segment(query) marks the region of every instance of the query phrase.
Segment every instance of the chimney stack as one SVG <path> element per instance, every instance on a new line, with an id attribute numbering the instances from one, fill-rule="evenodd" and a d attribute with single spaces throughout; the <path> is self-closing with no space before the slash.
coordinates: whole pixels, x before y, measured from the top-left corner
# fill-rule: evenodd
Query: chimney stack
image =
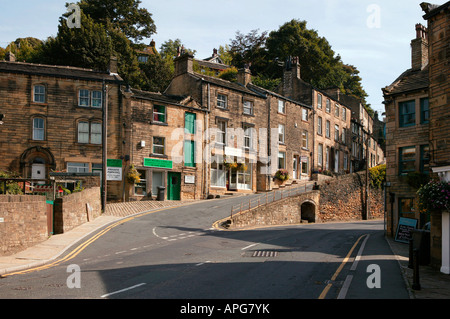
<path id="1" fill-rule="evenodd" d="M 424 26 L 420 24 L 416 24 L 416 39 L 412 40 L 411 44 L 412 54 L 412 70 L 421 70 L 428 65 L 428 34 L 427 30 Z"/>
<path id="2" fill-rule="evenodd" d="M 188 53 L 181 54 L 181 51 L 180 53 L 181 55 L 174 60 L 175 64 L 175 76 L 178 76 L 187 73 L 193 73 L 193 59 L 194 57 Z"/>
<path id="3" fill-rule="evenodd" d="M 109 70 L 110 74 L 118 74 L 118 61 L 117 57 L 113 56 L 110 57 L 109 66 Z"/>
<path id="4" fill-rule="evenodd" d="M 251 84 L 251 72 L 248 66 L 246 66 L 242 69 L 239 69 L 238 71 L 237 78 L 237 82 L 242 85 L 245 86 L 247 86 L 250 82 Z"/>
<path id="5" fill-rule="evenodd" d="M 11 62 L 15 62 L 16 60 L 16 58 L 14 54 L 10 51 L 8 52 L 7 52 L 5 56 L 5 60 Z"/>

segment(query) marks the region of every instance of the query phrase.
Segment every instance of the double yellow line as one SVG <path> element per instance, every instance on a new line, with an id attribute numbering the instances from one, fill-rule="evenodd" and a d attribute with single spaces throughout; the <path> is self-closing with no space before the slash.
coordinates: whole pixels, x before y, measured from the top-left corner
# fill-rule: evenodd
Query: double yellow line
<path id="1" fill-rule="evenodd" d="M 24 274 L 37 271 L 48 269 L 56 266 L 62 263 L 70 260 L 74 258 L 79 254 L 87 247 L 112 229 L 120 225 L 130 221 L 136 218 L 151 214 L 162 211 L 174 208 L 175 207 L 168 207 L 156 210 L 135 215 L 121 220 L 110 225 L 101 231 L 97 234 L 81 244 L 67 255 L 61 259 L 55 261 L 51 263 L 45 265 L 24 270 L 2 275 L 3 278 L 10 276 Z"/>
<path id="2" fill-rule="evenodd" d="M 349 252 L 335 273 L 332 277 L 329 284 L 328 284 L 322 292 L 318 299 L 325 299 L 325 298 L 329 291 L 332 286 L 332 282 L 336 280 L 338 276 L 350 258 L 354 250 L 363 237 L 367 236 L 365 235 L 362 236 L 358 238 L 358 239 Z"/>

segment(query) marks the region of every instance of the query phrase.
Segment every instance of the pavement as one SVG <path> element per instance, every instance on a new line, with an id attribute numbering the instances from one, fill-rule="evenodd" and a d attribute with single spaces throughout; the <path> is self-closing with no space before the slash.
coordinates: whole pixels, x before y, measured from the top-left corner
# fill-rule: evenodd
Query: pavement
<path id="1" fill-rule="evenodd" d="M 81 225 L 65 233 L 51 236 L 48 240 L 11 256 L 0 256 L 0 276 L 8 276 L 18 272 L 37 267 L 42 266 L 55 261 L 73 248 L 75 244 L 84 240 L 92 237 L 94 233 L 99 231 L 107 226 L 131 216 L 144 212 L 188 204 L 193 202 L 163 202 L 159 203 L 153 202 L 147 207 L 127 204 L 125 207 L 126 215 L 120 205 L 117 205 L 112 209 L 94 220 Z M 414 271 L 408 267 L 409 261 L 409 245 L 396 242 L 391 237 L 385 237 L 388 243 L 399 264 L 405 283 L 409 290 L 411 299 L 450 299 L 450 275 L 446 275 L 428 266 L 420 266 L 419 276 L 420 290 L 413 290 Z"/>

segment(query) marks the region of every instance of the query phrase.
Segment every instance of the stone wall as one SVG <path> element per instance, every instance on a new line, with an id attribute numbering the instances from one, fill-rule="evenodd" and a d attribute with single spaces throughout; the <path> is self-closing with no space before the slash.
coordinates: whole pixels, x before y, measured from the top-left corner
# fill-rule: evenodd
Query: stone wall
<path id="1" fill-rule="evenodd" d="M 0 256 L 6 256 L 16 253 L 41 242 L 45 241 L 48 237 L 46 202 L 45 196 L 33 196 L 11 195 L 0 195 Z"/>
<path id="2" fill-rule="evenodd" d="M 321 200 L 320 202 L 319 217 L 323 222 L 334 221 L 362 220 L 362 199 L 364 198 L 365 180 L 365 173 L 354 173 L 356 174 L 343 175 L 330 180 L 323 181 L 320 185 Z M 369 202 L 370 208 L 369 210 L 370 218 L 382 218 L 384 215 L 384 190 L 369 188 Z"/>
<path id="3" fill-rule="evenodd" d="M 315 204 L 316 212 L 320 197 L 320 194 L 317 190 L 312 192 L 288 198 L 268 204 L 252 210 L 243 212 L 235 215 L 231 218 L 230 228 L 235 229 L 250 227 L 270 226 L 281 225 L 295 225 L 302 222 L 301 214 L 302 215 L 301 209 L 302 204 L 306 202 Z"/>
<path id="4" fill-rule="evenodd" d="M 232 229 L 237 229 L 242 228 L 281 225 L 293 225 L 305 222 L 316 222 L 324 223 L 329 222 L 362 220 L 362 198 L 364 198 L 365 173 L 355 173 L 334 178 L 318 183 L 320 189 L 264 205 L 254 209 L 242 212 L 222 221 L 223 225 Z M 380 219 L 384 217 L 384 191 L 376 189 L 370 188 L 369 193 L 369 219 Z"/>
<path id="5" fill-rule="evenodd" d="M 87 189 L 81 192 L 76 193 L 56 199 L 54 205 L 54 234 L 60 234 L 66 232 L 78 226 L 95 219 L 101 214 L 101 204 L 100 187 L 92 187 L 94 188 Z"/>

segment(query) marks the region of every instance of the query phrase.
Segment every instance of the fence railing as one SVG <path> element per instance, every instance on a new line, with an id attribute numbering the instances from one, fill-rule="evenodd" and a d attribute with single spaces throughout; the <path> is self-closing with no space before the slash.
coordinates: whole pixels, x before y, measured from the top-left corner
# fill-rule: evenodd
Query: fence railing
<path id="1" fill-rule="evenodd" d="M 230 218 L 233 218 L 234 215 L 239 214 L 243 212 L 252 210 L 268 204 L 301 194 L 305 193 L 312 189 L 313 182 L 306 182 L 304 185 L 293 187 L 292 186 L 284 189 L 274 190 L 249 199 L 231 207 Z"/>

